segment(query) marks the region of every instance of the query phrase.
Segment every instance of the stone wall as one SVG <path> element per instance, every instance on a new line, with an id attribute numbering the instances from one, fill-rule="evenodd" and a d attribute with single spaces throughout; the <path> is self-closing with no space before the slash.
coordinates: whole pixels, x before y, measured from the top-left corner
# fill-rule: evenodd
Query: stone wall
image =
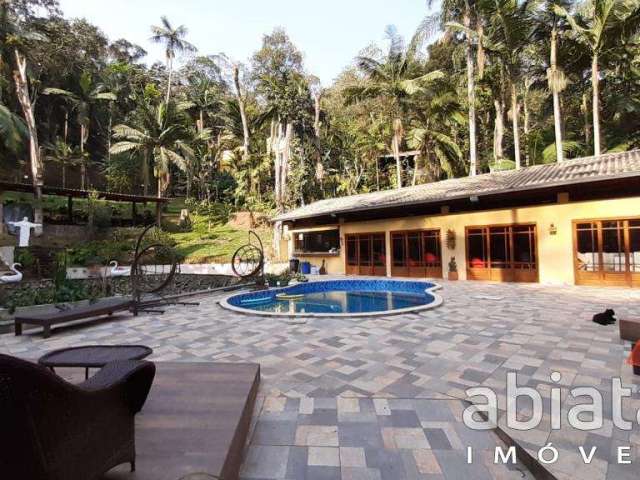
<path id="1" fill-rule="evenodd" d="M 239 282 L 237 278 L 224 275 L 199 275 L 177 274 L 173 282 L 161 293 L 165 296 L 223 287 Z M 129 295 L 131 291 L 130 277 L 116 277 L 114 278 L 94 278 L 78 280 L 69 280 L 71 284 L 79 283 L 87 285 L 90 293 L 94 297 L 118 295 Z M 25 290 L 47 290 L 55 287 L 52 279 L 42 279 L 40 280 L 30 280 L 18 283 L 0 285 L 0 306 L 4 307 L 7 301 L 12 295 Z"/>

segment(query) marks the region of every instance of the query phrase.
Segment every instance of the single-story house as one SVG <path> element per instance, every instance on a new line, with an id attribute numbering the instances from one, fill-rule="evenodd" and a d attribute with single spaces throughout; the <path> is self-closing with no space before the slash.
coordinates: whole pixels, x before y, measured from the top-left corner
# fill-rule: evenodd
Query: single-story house
<path id="1" fill-rule="evenodd" d="M 273 221 L 282 222 L 284 233 L 282 246 L 289 256 L 320 266 L 324 262 L 328 274 L 367 275 L 429 278 L 448 277 L 450 259 L 455 259 L 460 279 L 590 285 L 640 286 L 640 150 L 569 160 L 558 163 L 447 180 L 428 184 L 319 201 L 277 216 Z"/>

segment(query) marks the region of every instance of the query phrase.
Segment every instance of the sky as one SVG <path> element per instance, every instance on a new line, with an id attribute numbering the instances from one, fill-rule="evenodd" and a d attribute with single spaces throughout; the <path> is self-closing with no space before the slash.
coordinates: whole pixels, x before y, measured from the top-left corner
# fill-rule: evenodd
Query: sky
<path id="1" fill-rule="evenodd" d="M 200 54 L 213 54 L 224 52 L 235 61 L 247 62 L 253 52 L 260 48 L 262 36 L 279 26 L 284 27 L 292 40 L 305 55 L 305 66 L 308 72 L 318 76 L 326 87 L 344 69 L 361 50 L 372 42 L 383 42 L 386 25 L 394 24 L 402 35 L 409 38 L 427 13 L 426 0 L 168 0 L 59 0 L 66 17 L 83 17 L 99 27 L 112 40 L 124 38 L 143 47 L 149 54 L 145 61 L 152 63 L 156 60 L 165 61 L 162 47 L 149 42 L 151 24 L 160 24 L 160 17 L 165 14 L 174 26 L 184 24 L 190 30 L 187 39 L 198 47 Z"/>

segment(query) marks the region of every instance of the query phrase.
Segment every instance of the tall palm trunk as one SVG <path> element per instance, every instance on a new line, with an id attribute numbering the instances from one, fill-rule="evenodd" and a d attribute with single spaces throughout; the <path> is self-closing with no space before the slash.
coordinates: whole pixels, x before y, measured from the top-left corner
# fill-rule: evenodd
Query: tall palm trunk
<path id="1" fill-rule="evenodd" d="M 514 144 L 514 153 L 515 159 L 516 169 L 520 169 L 521 167 L 520 137 L 519 130 L 519 124 L 518 120 L 519 114 L 519 105 L 517 95 L 517 91 L 516 87 L 515 82 L 512 82 L 511 87 L 511 94 L 512 116 L 512 124 Z"/>
<path id="2" fill-rule="evenodd" d="M 477 47 L 476 59 L 478 70 L 478 75 L 479 79 L 483 79 L 486 61 L 486 55 L 483 43 L 484 31 L 484 26 L 482 21 L 479 18 L 476 23 Z"/>
<path id="3" fill-rule="evenodd" d="M 274 155 L 274 199 L 277 213 L 282 213 L 281 192 L 281 155 L 280 140 L 282 133 L 282 126 L 281 122 L 272 121 L 271 128 L 269 146 L 268 150 L 272 151 Z"/>
<path id="4" fill-rule="evenodd" d="M 196 125 L 198 133 L 202 133 L 204 129 L 204 110 L 201 108 L 199 112 L 199 120 L 197 121 L 197 125 Z"/>
<path id="5" fill-rule="evenodd" d="M 284 207 L 286 201 L 288 192 L 288 176 L 290 169 L 291 148 L 291 144 L 293 132 L 293 126 L 291 122 L 287 122 L 284 134 L 284 146 L 282 154 L 281 173 L 281 189 L 282 203 Z"/>
<path id="6" fill-rule="evenodd" d="M 233 76 L 235 89 L 235 93 L 240 112 L 243 130 L 243 160 L 245 164 L 249 161 L 250 149 L 250 135 L 246 113 L 245 99 L 242 93 L 239 77 L 239 66 L 234 64 L 233 71 Z"/>
<path id="7" fill-rule="evenodd" d="M 477 173 L 477 156 L 476 123 L 475 100 L 475 89 L 474 66 L 472 46 L 472 38 L 467 34 L 466 37 L 466 52 L 467 74 L 468 105 L 469 127 L 470 161 L 470 176 L 475 176 Z M 465 1 L 464 24 L 467 29 L 471 29 L 471 9 L 468 1 Z"/>
<path id="8" fill-rule="evenodd" d="M 582 97 L 581 110 L 583 117 L 583 132 L 585 140 L 585 144 L 588 145 L 591 140 L 591 135 L 590 118 L 588 104 L 588 96 L 585 92 Z"/>
<path id="9" fill-rule="evenodd" d="M 107 154 L 107 160 L 109 163 L 111 159 L 111 155 L 112 133 L 113 111 L 113 103 L 109 101 L 109 110 L 108 129 L 108 133 L 109 131 L 107 138 L 108 145 Z"/>
<path id="10" fill-rule="evenodd" d="M 550 65 L 550 80 L 553 100 L 555 136 L 556 154 L 557 162 L 560 162 L 564 160 L 563 144 L 563 138 L 561 118 L 561 111 L 559 93 L 557 61 L 557 28 L 554 24 L 551 34 Z"/>
<path id="11" fill-rule="evenodd" d="M 69 149 L 67 149 L 68 135 L 68 112 L 69 111 L 65 110 L 64 131 L 63 135 L 64 141 L 64 146 L 69 152 Z M 66 170 L 67 168 L 66 161 L 62 161 L 62 187 L 66 189 Z"/>
<path id="12" fill-rule="evenodd" d="M 597 53 L 594 53 L 592 61 L 592 84 L 593 96 L 592 100 L 593 118 L 593 129 L 594 155 L 599 156 L 601 153 L 601 138 L 599 114 L 599 64 L 598 62 L 599 58 Z"/>
<path id="13" fill-rule="evenodd" d="M 397 184 L 396 188 L 402 188 L 402 167 L 400 155 L 401 144 L 403 136 L 403 127 L 401 118 L 396 118 L 393 122 L 393 129 L 392 150 L 394 158 L 396 162 L 396 172 Z"/>
<path id="14" fill-rule="evenodd" d="M 496 163 L 500 161 L 504 158 L 503 149 L 504 127 L 504 104 L 501 98 L 496 98 L 494 101 L 495 114 L 496 114 L 494 125 L 494 141 L 493 145 L 494 155 L 494 162 Z"/>
<path id="15" fill-rule="evenodd" d="M 321 131 L 320 116 L 321 112 L 320 103 L 321 93 L 317 93 L 313 95 L 314 105 L 314 141 L 316 162 L 315 169 L 315 177 L 318 182 L 319 180 L 321 192 L 325 189 L 323 183 L 325 174 L 324 170 L 324 166 L 322 162 L 321 139 Z"/>
<path id="16" fill-rule="evenodd" d="M 530 125 L 530 115 L 528 103 L 529 98 L 529 94 L 532 82 L 526 79 L 524 88 L 523 99 L 523 123 L 524 143 L 524 147 L 525 165 L 530 167 L 530 149 L 529 145 Z"/>
<path id="17" fill-rule="evenodd" d="M 30 139 L 29 148 L 32 183 L 37 201 L 42 199 L 43 173 L 43 168 L 42 159 L 40 155 L 37 128 L 33 107 L 29 93 L 27 70 L 27 59 L 16 49 L 15 51 L 16 69 L 13 73 L 17 97 L 23 112 Z"/>
<path id="18" fill-rule="evenodd" d="M 143 195 L 148 196 L 149 185 L 150 181 L 149 153 L 149 152 L 145 150 L 142 157 L 142 163 Z"/>
<path id="19" fill-rule="evenodd" d="M 14 70 L 13 74 L 17 97 L 22 110 L 30 137 L 29 146 L 30 162 L 32 182 L 35 197 L 37 201 L 34 211 L 34 221 L 39 224 L 43 224 L 43 211 L 41 203 L 42 197 L 43 175 L 44 167 L 38 141 L 37 127 L 32 103 L 29 92 L 27 72 L 27 61 L 26 57 L 22 56 L 19 51 L 15 49 L 16 70 Z M 37 227 L 34 232 L 36 236 L 42 235 L 42 227 Z"/>
<path id="20" fill-rule="evenodd" d="M 87 181 L 87 168 L 85 156 L 84 154 L 85 150 L 84 148 L 86 139 L 88 136 L 87 128 L 83 123 L 80 127 L 80 142 L 81 164 L 81 189 L 84 190 L 86 189 Z"/>
<path id="21" fill-rule="evenodd" d="M 173 60 L 172 56 L 168 55 L 167 57 L 168 75 L 168 81 L 165 104 L 166 103 L 168 105 L 170 98 L 172 84 L 173 64 Z"/>

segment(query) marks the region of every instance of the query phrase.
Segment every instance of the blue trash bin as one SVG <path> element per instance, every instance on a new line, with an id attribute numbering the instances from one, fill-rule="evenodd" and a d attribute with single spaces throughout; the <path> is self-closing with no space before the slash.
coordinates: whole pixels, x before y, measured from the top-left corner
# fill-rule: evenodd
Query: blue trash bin
<path id="1" fill-rule="evenodd" d="M 300 265 L 300 270 L 302 274 L 306 275 L 310 274 L 311 270 L 311 266 L 310 262 L 301 262 Z"/>

